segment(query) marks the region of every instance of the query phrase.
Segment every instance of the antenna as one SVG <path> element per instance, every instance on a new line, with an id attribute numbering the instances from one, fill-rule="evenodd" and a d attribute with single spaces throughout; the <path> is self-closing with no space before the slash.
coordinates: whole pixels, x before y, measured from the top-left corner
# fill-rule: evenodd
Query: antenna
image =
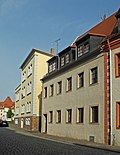
<path id="1" fill-rule="evenodd" d="M 58 48 L 59 42 L 61 39 L 60 38 L 54 41 L 56 43 L 57 47 L 57 54 L 58 52 Z"/>

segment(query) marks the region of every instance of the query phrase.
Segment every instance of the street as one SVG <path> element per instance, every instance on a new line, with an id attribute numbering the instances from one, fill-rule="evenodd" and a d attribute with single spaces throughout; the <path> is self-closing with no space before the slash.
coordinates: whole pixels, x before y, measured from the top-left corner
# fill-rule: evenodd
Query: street
<path id="1" fill-rule="evenodd" d="M 96 149 L 82 146 L 78 145 L 64 143 L 50 140 L 39 138 L 18 132 L 14 131 L 16 130 L 12 130 L 9 128 L 0 127 L 0 155 L 118 155 L 119 153 L 112 152 L 104 150 Z"/>

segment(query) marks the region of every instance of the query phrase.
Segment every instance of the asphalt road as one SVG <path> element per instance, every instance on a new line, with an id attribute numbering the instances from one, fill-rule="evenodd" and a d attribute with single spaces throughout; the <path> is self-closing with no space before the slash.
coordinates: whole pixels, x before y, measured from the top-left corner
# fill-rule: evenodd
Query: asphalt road
<path id="1" fill-rule="evenodd" d="M 28 134 L 24 134 L 19 132 L 13 131 L 15 130 L 10 130 L 10 128 L 5 128 L 1 127 L 0 130 L 0 155 L 119 155 L 119 153 L 112 152 L 104 150 L 96 149 L 91 148 L 78 145 L 70 144 L 54 141 L 49 140 L 35 137 Z"/>

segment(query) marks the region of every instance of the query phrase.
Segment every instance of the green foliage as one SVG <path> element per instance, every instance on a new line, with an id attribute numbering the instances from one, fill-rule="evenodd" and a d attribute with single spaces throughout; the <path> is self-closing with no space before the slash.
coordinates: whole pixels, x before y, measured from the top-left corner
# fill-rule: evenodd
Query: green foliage
<path id="1" fill-rule="evenodd" d="M 11 109 L 9 109 L 7 113 L 7 118 L 12 118 L 14 116 L 14 112 L 13 114 Z"/>

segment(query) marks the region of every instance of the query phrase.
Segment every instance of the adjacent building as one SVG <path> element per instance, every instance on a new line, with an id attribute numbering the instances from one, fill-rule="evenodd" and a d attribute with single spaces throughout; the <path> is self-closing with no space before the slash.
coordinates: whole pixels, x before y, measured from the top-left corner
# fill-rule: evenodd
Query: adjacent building
<path id="1" fill-rule="evenodd" d="M 15 111 L 15 102 L 12 101 L 10 97 L 8 97 L 4 100 L 6 101 L 0 102 L 0 120 L 5 120 L 9 121 L 14 120 L 14 116 L 13 116 L 10 118 L 7 117 L 7 114 L 8 110 L 12 110 L 11 111 L 14 115 Z"/>
<path id="2" fill-rule="evenodd" d="M 97 25 L 91 29 L 81 36 L 76 39 L 74 43 L 59 53 L 55 56 L 48 60 L 48 74 L 42 78 L 43 85 L 42 102 L 42 132 L 48 134 L 66 137 L 70 137 L 78 139 L 82 139 L 102 143 L 120 145 L 120 95 L 119 91 L 120 81 L 120 19 L 120 9 L 118 12 L 105 19 Z"/>
<path id="3" fill-rule="evenodd" d="M 48 71 L 47 66 L 47 60 L 51 58 L 53 55 L 36 49 L 32 49 L 32 50 L 24 61 L 20 67 L 21 71 L 21 82 L 19 86 L 15 89 L 15 99 L 16 97 L 15 104 L 15 122 L 16 126 L 29 130 L 36 131 L 40 129 L 41 124 L 40 119 L 41 121 L 41 100 L 42 84 L 40 80 Z"/>

